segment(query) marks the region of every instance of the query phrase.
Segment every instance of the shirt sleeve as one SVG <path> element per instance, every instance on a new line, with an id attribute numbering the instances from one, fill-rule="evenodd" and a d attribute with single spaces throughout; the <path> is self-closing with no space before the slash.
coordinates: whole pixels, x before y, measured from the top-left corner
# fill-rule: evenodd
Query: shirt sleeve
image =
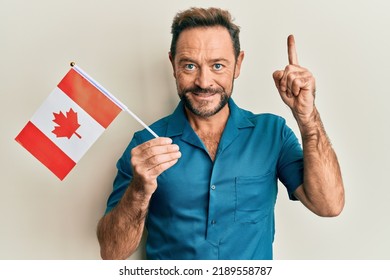
<path id="1" fill-rule="evenodd" d="M 281 148 L 279 157 L 277 170 L 279 179 L 287 189 L 290 200 L 297 200 L 293 193 L 303 182 L 303 153 L 302 148 L 297 138 L 291 129 L 286 125 L 284 120 L 284 125 L 282 129 L 282 137 L 283 143 Z"/>
<path id="2" fill-rule="evenodd" d="M 131 154 L 131 150 L 138 145 L 138 140 L 137 142 L 135 135 L 125 150 L 123 154 L 116 164 L 117 170 L 117 174 L 114 180 L 113 185 L 113 190 L 108 199 L 105 214 L 109 213 L 119 202 L 123 196 L 129 185 L 132 179 L 133 174 L 130 162 Z"/>

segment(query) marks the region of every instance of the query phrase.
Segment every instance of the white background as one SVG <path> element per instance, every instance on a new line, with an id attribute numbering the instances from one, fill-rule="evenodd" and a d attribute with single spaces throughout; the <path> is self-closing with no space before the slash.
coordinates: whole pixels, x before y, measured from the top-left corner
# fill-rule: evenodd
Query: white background
<path id="1" fill-rule="evenodd" d="M 390 171 L 389 127 L 388 120 L 390 45 L 390 2 L 386 0 L 355 1 L 315 1 L 305 0 L 283 1 L 197 1 L 61 0 L 0 0 L 0 92 L 1 96 L 0 195 L 0 259 L 100 259 L 99 248 L 95 234 L 97 222 L 103 213 L 116 171 L 115 164 L 135 131 L 142 128 L 128 115 L 122 112 L 97 141 L 63 182 L 59 180 L 15 141 L 15 137 L 69 69 L 69 62 L 73 60 L 146 122 L 150 123 L 172 111 L 178 100 L 168 57 L 171 21 L 177 11 L 194 6 L 217 6 L 229 9 L 241 27 L 241 45 L 246 54 L 240 78 L 235 83 L 234 99 L 239 106 L 257 112 L 270 112 L 284 116 L 289 124 L 297 133 L 297 126 L 289 111 L 279 97 L 272 80 L 272 72 L 287 65 L 286 37 L 291 33 L 295 34 L 300 64 L 310 69 L 317 78 L 317 104 L 329 136 L 339 157 L 346 190 L 346 205 L 343 213 L 337 218 L 320 218 L 305 209 L 300 203 L 288 201 L 285 190 L 280 188 L 276 211 L 275 259 L 390 259 L 390 224 L 387 219 L 390 212 L 390 192 L 387 177 Z M 132 258 L 143 258 L 142 248 Z"/>

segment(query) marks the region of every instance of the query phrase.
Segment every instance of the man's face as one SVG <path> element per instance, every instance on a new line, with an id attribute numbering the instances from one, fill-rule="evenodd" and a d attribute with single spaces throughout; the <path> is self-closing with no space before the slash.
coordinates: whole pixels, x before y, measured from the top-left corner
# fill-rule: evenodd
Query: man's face
<path id="1" fill-rule="evenodd" d="M 236 62 L 232 41 L 230 36 L 226 28 L 218 27 L 194 28 L 186 30 L 181 33 L 177 42 L 175 58 L 170 57 L 173 67 L 179 96 L 183 101 L 188 111 L 198 117 L 207 118 L 216 114 L 226 105 L 232 93 L 234 80 L 239 76 L 241 63 L 243 58 L 243 52 L 241 52 Z"/>

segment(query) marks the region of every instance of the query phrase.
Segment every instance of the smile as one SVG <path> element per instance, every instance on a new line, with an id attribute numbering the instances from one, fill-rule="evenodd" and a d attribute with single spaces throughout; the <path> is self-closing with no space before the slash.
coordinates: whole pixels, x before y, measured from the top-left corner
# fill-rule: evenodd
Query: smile
<path id="1" fill-rule="evenodd" d="M 215 93 L 212 93 L 209 92 L 205 93 L 191 93 L 193 94 L 200 97 L 209 97 L 215 95 Z"/>

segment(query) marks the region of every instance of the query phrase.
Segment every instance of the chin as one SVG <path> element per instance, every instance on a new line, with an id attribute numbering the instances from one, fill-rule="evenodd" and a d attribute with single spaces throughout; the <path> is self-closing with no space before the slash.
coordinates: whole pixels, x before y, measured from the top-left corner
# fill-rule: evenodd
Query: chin
<path id="1" fill-rule="evenodd" d="M 188 98 L 188 94 L 181 96 L 181 100 L 182 100 L 185 106 L 190 112 L 199 117 L 206 118 L 208 118 L 215 115 L 224 108 L 227 104 L 230 98 L 231 97 L 224 94 L 219 96 L 221 96 L 221 98 L 217 101 L 205 100 L 201 102 L 197 102 Z"/>

